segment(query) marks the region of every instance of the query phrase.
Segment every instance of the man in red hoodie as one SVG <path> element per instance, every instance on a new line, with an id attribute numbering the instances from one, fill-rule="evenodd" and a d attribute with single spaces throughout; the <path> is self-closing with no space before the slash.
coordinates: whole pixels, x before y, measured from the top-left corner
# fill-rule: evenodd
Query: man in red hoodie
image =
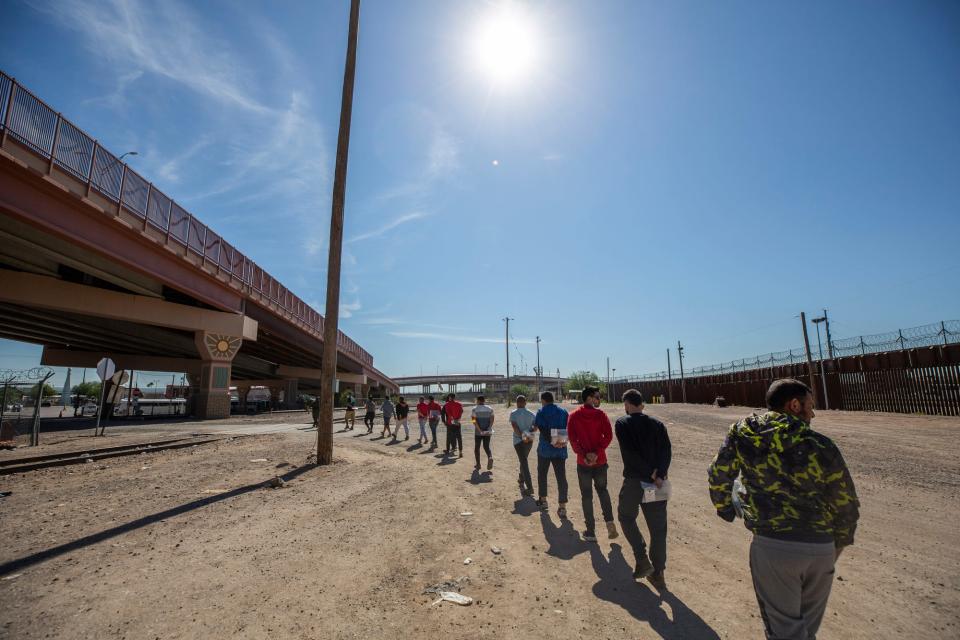
<path id="1" fill-rule="evenodd" d="M 600 409 L 600 391 L 598 387 L 586 386 L 582 392 L 582 406 L 570 414 L 567 427 L 569 443 L 577 455 L 577 471 L 586 528 L 582 538 L 587 541 L 596 541 L 593 507 L 593 488 L 596 488 L 609 538 L 615 538 L 619 535 L 614 521 L 612 503 L 607 487 L 607 473 L 608 467 L 605 451 L 613 439 L 612 427 L 606 413 Z"/>
<path id="2" fill-rule="evenodd" d="M 455 394 L 449 393 L 448 399 L 443 408 L 445 416 L 445 421 L 447 432 L 446 454 L 451 456 L 455 454 L 455 450 L 459 447 L 459 457 L 463 457 L 462 446 L 463 448 L 461 425 L 461 420 L 463 413 L 463 408 L 462 404 L 456 401 Z"/>

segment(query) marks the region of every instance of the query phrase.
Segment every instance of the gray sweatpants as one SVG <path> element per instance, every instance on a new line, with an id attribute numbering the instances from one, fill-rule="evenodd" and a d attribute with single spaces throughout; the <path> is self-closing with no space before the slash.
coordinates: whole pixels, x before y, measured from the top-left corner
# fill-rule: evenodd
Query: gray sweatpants
<path id="1" fill-rule="evenodd" d="M 835 548 L 834 543 L 813 543 L 786 541 L 755 535 L 750 548 L 750 565 L 753 582 L 768 640 L 814 640 L 824 615 L 834 576 Z"/>

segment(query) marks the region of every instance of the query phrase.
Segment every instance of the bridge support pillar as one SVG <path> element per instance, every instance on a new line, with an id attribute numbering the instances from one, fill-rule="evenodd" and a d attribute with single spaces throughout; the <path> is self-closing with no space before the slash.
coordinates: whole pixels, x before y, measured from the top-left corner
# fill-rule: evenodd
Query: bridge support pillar
<path id="1" fill-rule="evenodd" d="M 298 378 L 284 380 L 284 396 L 283 407 L 288 410 L 297 409 L 297 399 L 299 394 L 298 389 Z"/>
<path id="2" fill-rule="evenodd" d="M 212 419 L 230 417 L 230 404 L 229 385 L 231 377 L 232 362 L 242 343 L 242 337 L 225 335 L 204 331 L 196 331 L 195 336 L 195 344 L 202 360 L 194 404 L 195 416 L 200 419 Z"/>
<path id="3" fill-rule="evenodd" d="M 251 385 L 242 381 L 238 381 L 235 385 L 237 389 L 239 408 L 241 414 L 247 414 L 247 407 L 248 397 Z"/>

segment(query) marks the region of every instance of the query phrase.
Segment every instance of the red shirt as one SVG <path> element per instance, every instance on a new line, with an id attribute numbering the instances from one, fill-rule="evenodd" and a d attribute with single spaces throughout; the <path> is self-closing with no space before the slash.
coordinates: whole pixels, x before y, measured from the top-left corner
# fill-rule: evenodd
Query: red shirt
<path id="1" fill-rule="evenodd" d="M 583 405 L 569 415 L 567 426 L 569 443 L 577 455 L 577 464 L 584 466 L 599 466 L 607 463 L 605 450 L 612 441 L 613 433 L 609 419 L 604 411 L 587 405 Z M 589 465 L 584 458 L 587 453 L 597 453 L 597 459 L 594 465 Z"/>
<path id="2" fill-rule="evenodd" d="M 438 413 L 437 418 L 439 418 L 439 413 L 442 409 L 441 405 L 435 401 L 431 401 L 427 406 L 428 412 L 436 411 Z"/>
<path id="3" fill-rule="evenodd" d="M 425 402 L 419 402 L 417 405 L 417 412 L 419 417 L 423 418 L 427 418 L 429 414 L 429 405 Z"/>
<path id="4" fill-rule="evenodd" d="M 445 413 L 448 420 L 457 420 L 459 421 L 463 414 L 463 409 L 462 404 L 454 400 L 445 403 L 444 408 Z"/>

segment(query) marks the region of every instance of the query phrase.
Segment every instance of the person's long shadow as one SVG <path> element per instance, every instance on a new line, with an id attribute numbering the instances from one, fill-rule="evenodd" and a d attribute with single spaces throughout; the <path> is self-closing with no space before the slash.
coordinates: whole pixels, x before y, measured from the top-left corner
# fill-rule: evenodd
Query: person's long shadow
<path id="1" fill-rule="evenodd" d="M 419 453 L 419 455 L 430 454 L 434 453 L 435 452 L 437 447 L 433 445 L 429 446 Z"/>
<path id="2" fill-rule="evenodd" d="M 434 456 L 440 458 L 440 461 L 435 465 L 439 466 L 443 466 L 455 464 L 458 460 L 458 458 L 451 456 Z"/>
<path id="3" fill-rule="evenodd" d="M 420 443 L 419 443 L 408 446 L 406 449 L 407 452 L 412 452 L 419 449 L 423 447 L 424 446 Z"/>
<path id="4" fill-rule="evenodd" d="M 511 514 L 514 515 L 520 515 L 526 517 L 528 517 L 539 511 L 539 507 L 536 503 L 535 499 L 531 496 L 524 496 L 514 502 L 514 508 Z"/>
<path id="5" fill-rule="evenodd" d="M 491 483 L 493 480 L 491 472 L 487 471 L 481 472 L 475 469 L 474 469 L 470 478 L 466 481 L 475 485 L 487 483 Z"/>
<path id="6" fill-rule="evenodd" d="M 577 534 L 571 521 L 565 518 L 561 520 L 560 527 L 554 524 L 548 511 L 544 510 L 539 513 L 544 536 L 548 544 L 547 554 L 564 560 L 568 560 L 588 550 L 588 546 Z"/>
<path id="7" fill-rule="evenodd" d="M 624 557 L 621 545 L 613 543 L 608 559 L 597 544 L 590 545 L 591 562 L 599 581 L 591 588 L 595 596 L 620 606 L 638 621 L 648 623 L 651 629 L 665 639 L 695 638 L 699 640 L 719 640 L 719 636 L 708 624 L 667 589 L 658 594 L 645 584 L 637 584 L 632 577 L 632 569 Z M 672 612 L 672 621 L 661 606 L 665 602 Z"/>
<path id="8" fill-rule="evenodd" d="M 203 498 L 163 511 L 155 513 L 109 529 L 80 538 L 76 540 L 17 559 L 0 564 L 0 575 L 16 572 L 45 561 L 144 527 L 159 521 L 171 518 L 181 514 L 269 486 L 269 481 L 250 484 L 222 493 Z M 280 477 L 285 483 L 317 467 L 317 464 L 308 464 L 293 469 Z"/>

